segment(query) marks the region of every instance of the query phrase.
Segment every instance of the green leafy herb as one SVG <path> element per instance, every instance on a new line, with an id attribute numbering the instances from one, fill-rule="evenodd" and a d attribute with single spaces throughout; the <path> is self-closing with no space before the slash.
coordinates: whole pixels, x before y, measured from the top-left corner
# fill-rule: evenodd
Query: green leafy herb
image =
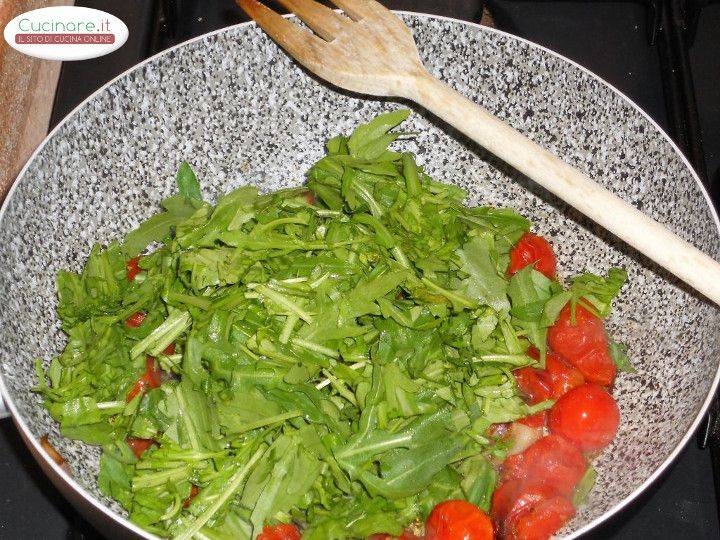
<path id="1" fill-rule="evenodd" d="M 628 349 L 626 345 L 618 343 L 611 339 L 609 342 L 609 347 L 611 356 L 619 372 L 636 373 L 636 370 L 632 364 L 627 354 Z"/>
<path id="2" fill-rule="evenodd" d="M 577 486 L 574 493 L 572 501 L 574 506 L 578 506 L 582 504 L 592 489 L 596 482 L 597 476 L 596 470 L 591 466 L 589 466 Z"/>
<path id="3" fill-rule="evenodd" d="M 595 311 L 600 317 L 607 317 L 611 311 L 612 301 L 618 294 L 627 279 L 627 274 L 625 270 L 617 268 L 611 268 L 606 277 L 588 273 L 575 277 L 572 281 L 571 291 L 573 305 L 579 302 Z"/>
<path id="4" fill-rule="evenodd" d="M 177 172 L 176 181 L 178 186 L 179 194 L 187 198 L 202 201 L 202 197 L 200 185 L 193 170 L 187 162 L 182 162 Z"/>

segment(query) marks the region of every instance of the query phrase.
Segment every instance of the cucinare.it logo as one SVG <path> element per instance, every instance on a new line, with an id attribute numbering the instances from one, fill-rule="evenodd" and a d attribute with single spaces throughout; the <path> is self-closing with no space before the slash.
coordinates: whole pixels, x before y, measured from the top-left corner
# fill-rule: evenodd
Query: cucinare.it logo
<path id="1" fill-rule="evenodd" d="M 4 38 L 10 46 L 22 53 L 39 58 L 55 60 L 81 60 L 98 57 L 117 50 L 125 43 L 128 37 L 128 28 L 120 19 L 108 13 L 91 8 L 68 6 L 59 6 L 38 9 L 19 15 L 10 21 L 4 29 Z"/>

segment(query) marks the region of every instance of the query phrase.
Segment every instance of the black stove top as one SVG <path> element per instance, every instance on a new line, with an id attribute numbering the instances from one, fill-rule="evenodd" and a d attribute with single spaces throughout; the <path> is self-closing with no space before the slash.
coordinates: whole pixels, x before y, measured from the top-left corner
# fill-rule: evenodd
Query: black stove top
<path id="1" fill-rule="evenodd" d="M 464 0 L 381 0 L 389 7 L 479 21 L 484 6 L 490 10 L 496 27 L 548 47 L 592 70 L 634 100 L 678 142 L 714 191 L 720 183 L 720 37 L 720 6 L 709 0 L 566 1 Z M 64 63 L 52 117 L 53 126 L 90 93 L 116 75 L 155 52 L 195 36 L 246 20 L 231 0 L 77 0 L 76 4 L 108 11 L 124 20 L 130 29 L 130 40 L 118 51 L 96 60 Z M 711 453 L 692 439 L 673 466 L 633 504 L 586 537 L 595 539 L 666 538 L 720 538 Z M 23 445 L 10 420 L 0 423 L 0 538 L 91 539 L 103 536 L 86 523 L 50 484 Z M 691 71 L 694 76 L 694 93 L 685 76 Z M 699 7 L 698 25 L 692 24 Z"/>

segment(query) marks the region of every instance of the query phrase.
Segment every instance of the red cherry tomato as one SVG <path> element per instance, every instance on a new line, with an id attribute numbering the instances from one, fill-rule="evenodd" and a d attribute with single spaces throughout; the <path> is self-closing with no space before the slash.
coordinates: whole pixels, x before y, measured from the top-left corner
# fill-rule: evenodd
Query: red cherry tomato
<path id="1" fill-rule="evenodd" d="M 510 251 L 510 264 L 507 272 L 512 275 L 527 266 L 532 264 L 536 270 L 542 273 L 551 279 L 555 277 L 556 269 L 556 260 L 551 246 L 543 237 L 529 233 L 525 233 Z"/>
<path id="2" fill-rule="evenodd" d="M 315 205 L 317 201 L 315 196 L 313 192 L 308 191 L 304 196 L 304 197 L 306 201 L 309 205 Z"/>
<path id="3" fill-rule="evenodd" d="M 195 497 L 196 497 L 199 492 L 199 488 L 196 485 L 192 484 L 191 487 L 190 493 L 183 503 L 183 508 L 187 508 Z"/>
<path id="4" fill-rule="evenodd" d="M 128 317 L 125 321 L 125 325 L 129 328 L 135 328 L 140 326 L 146 317 L 146 313 L 142 312 L 137 312 Z"/>
<path id="5" fill-rule="evenodd" d="M 558 319 L 548 332 L 548 342 L 551 349 L 561 355 L 581 372 L 586 381 L 595 383 L 605 386 L 611 385 L 616 375 L 616 368 L 609 351 L 608 342 L 602 320 L 597 317 L 579 305 L 575 308 L 575 325 L 570 322 L 571 309 L 569 303 L 561 311 Z"/>
<path id="6" fill-rule="evenodd" d="M 418 536 L 410 530 L 406 529 L 399 537 L 394 537 L 388 534 L 384 533 L 378 533 L 370 535 L 367 539 L 368 540 L 425 540 L 425 538 Z"/>
<path id="7" fill-rule="evenodd" d="M 577 484 L 584 474 L 587 468 L 586 460 L 575 445 L 559 436 L 551 434 L 538 440 L 524 451 L 522 453 L 510 456 L 504 461 L 502 477 L 503 481 L 517 479 L 543 482 L 560 494 L 566 496 L 572 495 Z"/>
<path id="8" fill-rule="evenodd" d="M 127 277 L 128 281 L 133 281 L 137 275 L 141 270 L 138 264 L 141 257 L 136 257 L 127 261 L 126 264 Z"/>
<path id="9" fill-rule="evenodd" d="M 448 500 L 436 505 L 430 514 L 426 522 L 426 540 L 493 540 L 493 528 L 492 523 L 488 515 L 470 502 L 462 500 Z"/>
<path id="10" fill-rule="evenodd" d="M 596 384 L 587 383 L 571 390 L 555 403 L 550 413 L 549 425 L 552 432 L 562 436 L 578 446 L 582 451 L 593 451 L 602 449 L 610 443 L 616 434 L 620 419 L 619 409 L 615 401 L 607 391 Z"/>
<path id="11" fill-rule="evenodd" d="M 519 479 L 514 479 L 501 484 L 493 495 L 492 508 L 492 513 L 498 535 L 502 538 L 508 540 L 545 540 L 554 534 L 574 513 L 574 509 L 569 501 L 555 492 L 549 485 L 534 481 L 529 482 Z"/>
<path id="12" fill-rule="evenodd" d="M 146 359 L 146 371 L 132 387 L 127 396 L 127 401 L 130 402 L 139 394 L 144 393 L 149 388 L 156 388 L 160 386 L 162 382 L 162 373 L 153 357 L 148 356 Z"/>
<path id="13" fill-rule="evenodd" d="M 517 422 L 521 423 L 529 427 L 536 429 L 541 429 L 545 427 L 547 422 L 547 411 L 543 411 L 517 420 Z"/>
<path id="14" fill-rule="evenodd" d="M 172 343 L 166 347 L 163 351 L 162 354 L 166 356 L 174 355 L 175 351 L 175 345 Z"/>
<path id="15" fill-rule="evenodd" d="M 525 367 L 512 371 L 521 392 L 525 397 L 528 403 L 533 404 L 539 403 L 551 398 L 549 387 L 540 375 L 540 370 L 530 367 Z"/>
<path id="16" fill-rule="evenodd" d="M 153 439 L 146 439 L 131 437 L 126 438 L 126 443 L 130 448 L 138 459 L 140 459 L 144 452 L 157 441 Z"/>
<path id="17" fill-rule="evenodd" d="M 540 502 L 527 512 L 521 514 L 511 523 L 505 537 L 509 540 L 546 540 L 554 534 L 575 514 L 575 510 L 570 501 L 563 496 L 556 496 Z"/>
<path id="18" fill-rule="evenodd" d="M 273 526 L 265 526 L 263 530 L 256 540 L 300 540 L 301 536 L 297 527 L 291 524 L 280 524 Z"/>
<path id="19" fill-rule="evenodd" d="M 501 483 L 499 487 L 494 491 L 492 499 L 491 513 L 496 530 L 500 537 L 505 537 L 505 530 L 520 514 L 543 500 L 556 496 L 554 490 L 549 486 L 541 482 L 528 482 L 523 479 L 515 478 Z"/>
<path id="20" fill-rule="evenodd" d="M 566 361 L 557 353 L 548 352 L 546 356 L 546 366 L 540 375 L 545 382 L 549 389 L 551 399 L 557 400 L 570 390 L 584 383 L 585 379 L 581 372 Z"/>

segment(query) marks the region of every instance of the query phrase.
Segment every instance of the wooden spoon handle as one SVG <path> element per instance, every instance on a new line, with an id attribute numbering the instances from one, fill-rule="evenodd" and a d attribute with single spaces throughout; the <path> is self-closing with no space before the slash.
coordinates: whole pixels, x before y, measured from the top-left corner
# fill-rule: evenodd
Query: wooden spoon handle
<path id="1" fill-rule="evenodd" d="M 437 79 L 428 75 L 418 77 L 408 96 L 509 164 L 672 273 L 720 306 L 720 264 L 654 220 L 543 148 L 478 105 Z"/>

